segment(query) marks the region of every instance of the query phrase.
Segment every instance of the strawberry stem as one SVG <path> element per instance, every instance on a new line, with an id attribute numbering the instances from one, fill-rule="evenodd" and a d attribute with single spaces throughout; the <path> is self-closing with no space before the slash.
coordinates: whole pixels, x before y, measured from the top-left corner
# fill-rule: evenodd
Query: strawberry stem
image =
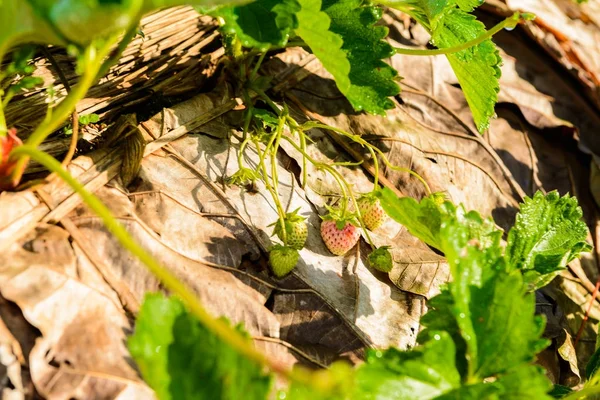
<path id="1" fill-rule="evenodd" d="M 0 137 L 6 137 L 8 132 L 5 115 L 4 112 L 4 106 L 3 101 L 1 96 L 4 92 L 0 92 Z"/>
<path id="2" fill-rule="evenodd" d="M 285 213 L 281 204 L 278 194 L 274 189 L 269 181 L 270 181 L 267 171 L 265 160 L 266 153 L 268 152 L 277 136 L 279 129 L 280 124 L 275 134 L 272 135 L 266 147 L 264 153 L 261 149 L 259 139 L 255 136 L 253 137 L 253 141 L 255 144 L 256 150 L 259 157 L 259 167 L 261 171 L 263 177 L 263 181 L 267 190 L 268 190 L 272 197 L 275 203 L 281 225 L 285 228 Z M 287 236 L 285 230 L 286 229 L 282 229 L 283 242 L 287 245 Z"/>
<path id="3" fill-rule="evenodd" d="M 375 182 L 374 186 L 377 187 L 378 172 L 377 159 L 374 155 L 373 151 L 380 155 L 386 166 L 391 169 L 402 172 L 406 172 L 418 179 L 423 185 L 428 196 L 432 193 L 430 188 L 426 181 L 417 173 L 410 169 L 393 165 L 382 151 L 377 147 L 370 144 L 358 135 L 352 134 L 341 129 L 316 122 L 311 121 L 304 124 L 305 127 L 312 128 L 327 129 L 346 137 L 358 144 L 368 149 L 371 153 L 373 160 L 375 172 L 374 181 Z"/>
<path id="4" fill-rule="evenodd" d="M 514 28 L 521 18 L 521 14 L 517 12 L 496 25 L 485 33 L 472 40 L 466 42 L 456 46 L 440 49 L 427 50 L 423 49 L 398 48 L 394 48 L 395 52 L 399 54 L 415 56 L 425 56 L 446 55 L 462 51 L 478 45 L 491 37 L 506 27 L 510 28 Z M 528 15 L 524 15 L 524 19 L 528 19 Z"/>
<path id="5" fill-rule="evenodd" d="M 305 157 L 303 157 L 302 160 L 302 184 L 301 182 L 302 189 L 306 189 L 305 188 L 307 184 L 307 161 Z M 300 147 L 305 153 L 306 151 L 306 138 L 304 132 L 300 129 L 296 128 L 297 133 L 298 132 L 300 143 Z"/>

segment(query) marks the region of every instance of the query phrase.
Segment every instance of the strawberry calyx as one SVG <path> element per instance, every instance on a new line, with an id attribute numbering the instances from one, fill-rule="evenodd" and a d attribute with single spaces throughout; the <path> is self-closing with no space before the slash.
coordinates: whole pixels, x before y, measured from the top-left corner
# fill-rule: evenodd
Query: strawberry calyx
<path id="1" fill-rule="evenodd" d="M 376 191 L 372 191 L 372 192 L 362 194 L 358 199 L 357 201 L 359 202 L 362 201 L 367 201 L 371 203 L 375 203 L 375 202 L 379 201 L 379 200 L 376 193 L 378 193 Z"/>
<path id="2" fill-rule="evenodd" d="M 11 181 L 10 176 L 16 164 L 16 160 L 10 160 L 10 153 L 14 148 L 23 144 L 17 135 L 17 130 L 14 128 L 10 128 L 7 132 L 7 136 L 0 136 L 0 190 L 14 187 L 14 185 Z"/>
<path id="3" fill-rule="evenodd" d="M 301 222 L 305 222 L 306 218 L 298 214 L 300 208 L 299 208 L 291 212 L 285 214 L 284 221 L 287 224 L 292 224 Z M 271 236 L 278 235 L 282 228 L 280 218 L 278 220 L 268 225 L 268 227 L 275 227 L 273 232 Z"/>
<path id="4" fill-rule="evenodd" d="M 336 226 L 338 230 L 343 230 L 347 223 L 349 223 L 358 227 L 360 226 L 356 213 L 351 213 L 346 210 L 339 208 L 335 208 L 325 205 L 325 206 L 328 211 L 328 213 L 320 218 L 324 221 L 332 220 L 336 222 Z"/>

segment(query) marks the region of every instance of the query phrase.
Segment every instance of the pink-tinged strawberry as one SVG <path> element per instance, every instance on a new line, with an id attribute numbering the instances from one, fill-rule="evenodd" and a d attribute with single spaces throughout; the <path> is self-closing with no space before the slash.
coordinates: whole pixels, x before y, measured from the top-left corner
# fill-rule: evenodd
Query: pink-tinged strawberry
<path id="1" fill-rule="evenodd" d="M 358 205 L 363 221 L 365 225 L 369 230 L 373 231 L 380 227 L 387 219 L 387 215 L 381 205 L 379 200 L 373 195 L 369 194 L 363 196 L 357 201 Z"/>
<path id="2" fill-rule="evenodd" d="M 0 136 L 0 190 L 3 188 L 9 188 L 13 186 L 10 180 L 10 176 L 17 162 L 9 160 L 10 154 L 13 148 L 22 145 L 22 141 L 16 136 L 16 129 L 12 128 L 7 131 L 7 136 Z"/>
<path id="3" fill-rule="evenodd" d="M 279 278 L 283 277 L 292 271 L 295 267 L 299 259 L 299 252 L 295 249 L 289 247 L 276 244 L 271 249 L 269 253 L 269 259 L 272 271 Z"/>
<path id="4" fill-rule="evenodd" d="M 368 255 L 368 260 L 371 267 L 382 272 L 390 272 L 393 267 L 393 260 L 392 255 L 390 251 L 390 246 L 383 246 L 376 249 Z"/>
<path id="5" fill-rule="evenodd" d="M 301 250 L 304 246 L 308 236 L 308 228 L 304 217 L 297 214 L 298 210 L 286 214 L 284 221 L 285 231 L 286 235 L 285 236 L 286 244 L 290 247 L 297 250 Z M 280 240 L 284 241 L 283 229 L 280 219 L 275 224 L 275 226 L 273 234 L 277 236 Z"/>
<path id="6" fill-rule="evenodd" d="M 330 214 L 325 217 L 321 224 L 321 236 L 327 247 L 332 253 L 339 256 L 345 254 L 356 245 L 360 237 L 360 232 L 353 220 L 346 218 L 347 219 L 338 218 L 334 215 Z"/>

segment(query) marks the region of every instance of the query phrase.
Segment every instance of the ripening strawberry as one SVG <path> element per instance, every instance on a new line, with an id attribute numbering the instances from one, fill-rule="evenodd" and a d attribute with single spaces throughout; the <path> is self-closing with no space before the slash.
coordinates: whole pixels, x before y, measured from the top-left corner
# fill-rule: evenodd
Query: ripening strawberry
<path id="1" fill-rule="evenodd" d="M 360 236 L 360 232 L 356 225 L 349 221 L 337 221 L 333 219 L 325 219 L 321 224 L 321 235 L 328 249 L 335 255 L 343 255 L 355 246 L 358 241 Z"/>
<path id="2" fill-rule="evenodd" d="M 269 255 L 269 259 L 273 273 L 279 278 L 283 277 L 293 270 L 297 263 L 299 259 L 299 254 L 297 250 L 293 249 L 288 246 L 284 246 L 277 244 L 271 248 Z"/>
<path id="3" fill-rule="evenodd" d="M 7 188 L 12 186 L 9 177 L 15 167 L 16 161 L 9 161 L 10 153 L 14 147 L 21 145 L 22 141 L 16 136 L 16 129 L 11 128 L 4 137 L 0 136 L 0 190 L 3 188 Z"/>
<path id="4" fill-rule="evenodd" d="M 286 214 L 284 221 L 285 231 L 286 235 L 285 239 L 288 246 L 297 250 L 301 250 L 304 246 L 308 236 L 308 230 L 305 218 L 298 215 L 296 211 Z M 280 240 L 284 241 L 282 225 L 279 219 L 275 224 L 274 234 L 277 235 Z"/>
<path id="5" fill-rule="evenodd" d="M 365 225 L 369 230 L 373 231 L 380 227 L 387 219 L 387 215 L 383 209 L 380 203 L 379 199 L 372 196 L 367 195 L 362 197 L 358 200 L 358 205 L 363 221 Z"/>

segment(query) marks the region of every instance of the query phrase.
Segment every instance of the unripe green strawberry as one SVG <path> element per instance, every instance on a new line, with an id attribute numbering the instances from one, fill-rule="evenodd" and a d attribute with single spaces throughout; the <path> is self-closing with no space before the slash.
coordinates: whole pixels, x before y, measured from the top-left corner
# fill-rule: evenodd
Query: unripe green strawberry
<path id="1" fill-rule="evenodd" d="M 300 251 L 304 246 L 308 236 L 308 228 L 304 218 L 298 215 L 296 211 L 286 214 L 284 225 L 286 234 L 286 242 L 289 247 Z M 280 240 L 284 241 L 282 225 L 280 220 L 278 220 L 275 225 L 274 234 L 277 235 Z"/>
<path id="2" fill-rule="evenodd" d="M 355 246 L 360 236 L 360 232 L 356 226 L 351 221 L 338 221 L 331 219 L 326 219 L 321 224 L 321 235 L 328 249 L 335 255 L 343 255 Z"/>
<path id="3" fill-rule="evenodd" d="M 383 246 L 376 249 L 368 255 L 368 259 L 369 263 L 373 268 L 382 272 L 390 272 L 393 267 L 393 260 L 391 252 L 389 251 L 390 247 L 388 246 Z"/>
<path id="4" fill-rule="evenodd" d="M 373 231 L 380 227 L 387 219 L 387 215 L 383 209 L 380 203 L 379 199 L 372 196 L 367 195 L 362 197 L 358 200 L 358 205 L 363 221 L 365 225 L 369 230 Z"/>
<path id="5" fill-rule="evenodd" d="M 299 254 L 297 250 L 293 249 L 288 246 L 284 246 L 277 244 L 272 247 L 269 254 L 269 259 L 273 273 L 279 278 L 283 277 L 293 270 L 297 263 L 299 259 Z"/>
<path id="6" fill-rule="evenodd" d="M 442 206 L 447 199 L 447 197 L 445 193 L 443 192 L 434 192 L 436 193 L 432 193 L 430 196 L 433 200 L 438 206 Z"/>

